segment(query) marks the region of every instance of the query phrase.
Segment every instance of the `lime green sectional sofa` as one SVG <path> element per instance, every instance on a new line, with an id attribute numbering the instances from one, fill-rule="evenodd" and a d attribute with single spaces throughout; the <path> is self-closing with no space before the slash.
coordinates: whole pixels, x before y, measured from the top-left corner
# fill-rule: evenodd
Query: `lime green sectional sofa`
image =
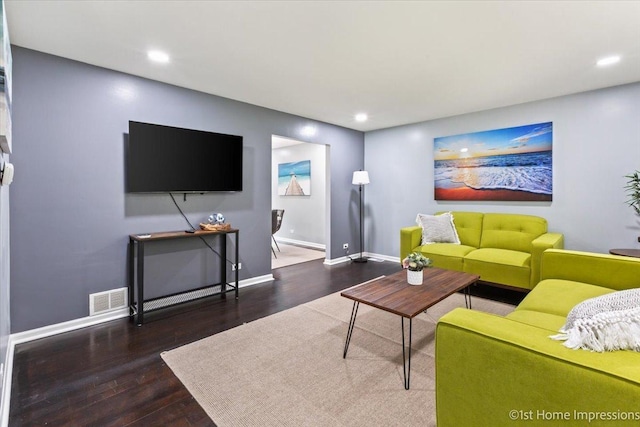
<path id="1" fill-rule="evenodd" d="M 563 248 L 564 238 L 562 234 L 548 232 L 546 219 L 537 216 L 514 214 L 463 212 L 452 212 L 456 230 L 461 244 L 447 243 L 437 243 L 421 245 L 422 231 L 420 226 L 407 227 L 400 229 L 400 260 L 404 259 L 410 252 L 418 251 L 431 259 L 435 267 L 467 272 L 480 275 L 482 281 L 528 290 L 532 289 L 539 280 L 539 267 L 542 253 L 548 248 Z"/>
<path id="2" fill-rule="evenodd" d="M 620 290 L 640 288 L 640 259 L 612 255 L 550 249 L 542 255 L 541 280 L 512 313 L 504 317 L 460 308 L 445 315 L 438 322 L 436 332 L 436 401 L 438 427 L 472 426 L 476 427 L 529 426 L 640 426 L 640 353 L 628 350 L 601 353 L 567 348 L 561 342 L 550 339 L 563 325 L 570 310 L 577 304 L 587 299 Z"/>

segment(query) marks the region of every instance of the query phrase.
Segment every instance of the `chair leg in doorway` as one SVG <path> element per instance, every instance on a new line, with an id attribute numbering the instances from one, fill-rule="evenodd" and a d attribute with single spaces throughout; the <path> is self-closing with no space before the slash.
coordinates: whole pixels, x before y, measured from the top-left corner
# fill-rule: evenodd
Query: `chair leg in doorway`
<path id="1" fill-rule="evenodd" d="M 273 242 L 275 243 L 276 247 L 278 250 L 279 253 L 280 251 L 280 250 L 276 240 L 275 241 L 275 237 L 272 235 Z"/>

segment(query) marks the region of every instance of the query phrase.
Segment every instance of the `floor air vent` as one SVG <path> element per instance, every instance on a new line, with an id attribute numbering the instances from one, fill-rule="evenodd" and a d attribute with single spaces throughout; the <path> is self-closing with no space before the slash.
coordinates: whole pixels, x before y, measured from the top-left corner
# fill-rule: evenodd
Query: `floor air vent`
<path id="1" fill-rule="evenodd" d="M 115 310 L 127 307 L 127 293 L 128 289 L 126 287 L 113 290 L 92 294 L 90 294 L 90 316 L 96 315 Z"/>

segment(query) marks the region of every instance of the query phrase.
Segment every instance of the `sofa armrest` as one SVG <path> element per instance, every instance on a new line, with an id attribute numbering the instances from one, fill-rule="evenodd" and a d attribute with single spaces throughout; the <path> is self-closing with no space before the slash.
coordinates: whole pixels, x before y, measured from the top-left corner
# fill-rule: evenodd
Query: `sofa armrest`
<path id="1" fill-rule="evenodd" d="M 412 226 L 408 227 L 401 228 L 400 233 L 400 259 L 401 261 L 410 253 L 417 247 L 420 246 L 421 241 L 422 237 L 422 230 L 420 226 Z"/>
<path id="2" fill-rule="evenodd" d="M 591 426 L 636 425 L 640 419 L 640 353 L 625 351 L 598 353 L 569 349 L 548 337 L 553 332 L 495 315 L 464 309 L 456 309 L 441 318 L 436 330 L 436 406 L 438 427 L 481 426 L 499 427 L 533 425 Z M 588 423 L 586 418 L 580 418 L 582 412 L 610 412 L 617 417 L 621 412 L 632 413 L 635 421 L 620 423 L 598 420 Z M 554 423 L 542 418 L 552 412 L 569 413 L 569 418 Z"/>
<path id="3" fill-rule="evenodd" d="M 543 252 L 548 249 L 562 249 L 564 246 L 564 236 L 560 233 L 545 233 L 532 241 L 531 256 L 531 273 L 530 280 L 531 290 L 540 280 L 540 274 L 542 255 Z"/>

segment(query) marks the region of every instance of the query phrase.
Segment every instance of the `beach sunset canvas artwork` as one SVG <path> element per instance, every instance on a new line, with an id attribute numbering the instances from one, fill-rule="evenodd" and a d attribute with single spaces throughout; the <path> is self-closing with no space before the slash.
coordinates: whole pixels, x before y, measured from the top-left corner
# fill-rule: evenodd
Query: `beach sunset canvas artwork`
<path id="1" fill-rule="evenodd" d="M 306 160 L 302 161 L 278 164 L 278 195 L 285 196 L 309 196 L 311 193 L 311 184 L 310 177 L 311 173 L 310 160 Z"/>
<path id="2" fill-rule="evenodd" d="M 504 201 L 552 201 L 552 122 L 547 122 L 522 126 L 435 138 L 434 143 L 434 180 L 435 200 L 481 200 Z"/>

